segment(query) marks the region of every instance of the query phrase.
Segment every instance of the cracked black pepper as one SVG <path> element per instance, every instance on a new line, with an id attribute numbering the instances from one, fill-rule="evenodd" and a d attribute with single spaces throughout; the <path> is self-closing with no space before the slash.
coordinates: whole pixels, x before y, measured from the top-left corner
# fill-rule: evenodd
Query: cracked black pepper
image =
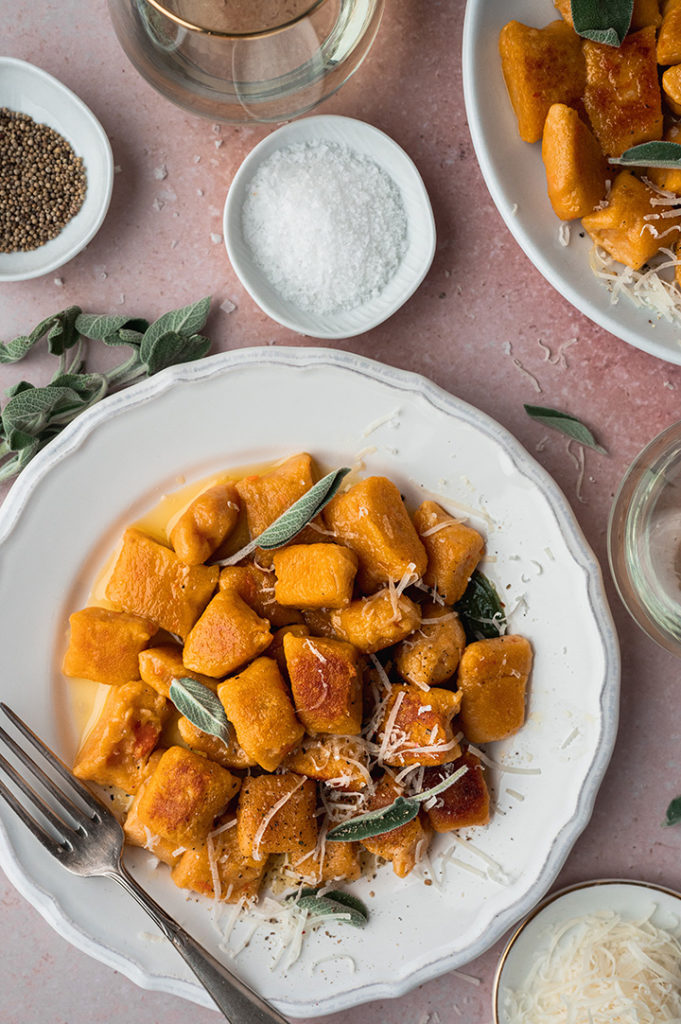
<path id="1" fill-rule="evenodd" d="M 1 107 L 0 112 L 0 253 L 34 250 L 58 235 L 81 208 L 87 190 L 87 180 L 82 158 L 76 156 L 69 143 L 57 132 L 46 125 L 37 123 L 28 115 Z"/>

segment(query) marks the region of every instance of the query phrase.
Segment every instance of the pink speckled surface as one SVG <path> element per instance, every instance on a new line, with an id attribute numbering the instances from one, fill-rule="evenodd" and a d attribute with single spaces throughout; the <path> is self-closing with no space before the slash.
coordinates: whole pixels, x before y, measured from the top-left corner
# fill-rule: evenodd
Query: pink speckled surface
<path id="1" fill-rule="evenodd" d="M 576 499 L 576 470 L 559 435 L 551 434 L 537 457 L 567 493 L 586 535 L 604 565 L 607 515 L 614 492 L 629 461 L 651 437 L 678 418 L 681 369 L 662 363 L 609 336 L 570 307 L 537 273 L 508 234 L 483 185 L 467 131 L 459 58 L 464 6 L 463 0 L 390 0 L 374 51 L 355 77 L 320 110 L 363 118 L 392 135 L 416 161 L 431 196 L 440 240 L 431 273 L 411 301 L 383 327 L 337 346 L 427 375 L 440 385 L 493 415 L 532 451 L 546 433 L 523 414 L 523 401 L 562 407 L 589 422 L 611 454 L 606 458 L 588 452 L 582 503 Z M 60 307 L 74 302 L 91 311 L 121 311 L 150 316 L 210 292 L 216 298 L 208 330 L 217 350 L 246 346 L 306 344 L 305 340 L 270 321 L 247 297 L 231 270 L 222 245 L 213 243 L 226 190 L 239 162 L 268 129 L 223 127 L 219 132 L 160 100 L 127 63 L 110 29 L 104 0 L 35 0 L 29 5 L 0 0 L 4 54 L 29 60 L 53 74 L 80 95 L 101 120 L 111 140 L 118 168 L 110 214 L 89 248 L 54 276 L 0 288 L 1 334 L 7 340 Z M 659 827 L 668 800 L 681 790 L 676 754 L 681 736 L 677 660 L 654 646 L 629 620 L 605 571 L 623 657 L 621 726 L 615 754 L 598 799 L 593 820 L 576 845 L 556 885 L 601 876 L 643 878 L 681 888 L 681 833 Z M 2 1024 L 128 1024 L 132 1022 L 214 1024 L 215 1014 L 167 996 L 141 991 L 125 978 L 81 954 L 56 935 L 0 875 L 0 983 Z M 450 974 L 398 1000 L 372 1004 L 327 1018 L 333 1024 L 416 1024 L 437 1011 L 441 1024 L 484 1024 L 491 1019 L 490 990 L 501 943 L 466 969 L 480 985 Z M 573 337 L 564 370 L 546 361 L 539 340 L 553 351 Z M 20 372 L 36 381 L 47 375 L 47 359 L 36 353 Z M 541 396 L 505 353 L 510 340 L 514 356 L 540 381 Z M 2 386 L 18 378 L 18 368 L 1 369 Z M 227 297 L 237 306 L 229 315 L 218 309 Z M 165 163 L 168 178 L 158 181 L 153 171 Z"/>

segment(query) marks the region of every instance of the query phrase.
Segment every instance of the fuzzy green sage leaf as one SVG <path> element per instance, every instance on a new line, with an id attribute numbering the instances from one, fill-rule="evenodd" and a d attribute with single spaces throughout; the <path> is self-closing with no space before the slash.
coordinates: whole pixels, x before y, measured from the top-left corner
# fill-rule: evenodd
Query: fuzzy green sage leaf
<path id="1" fill-rule="evenodd" d="M 671 826 L 681 822 L 681 795 L 672 800 L 669 804 L 667 808 L 665 819 L 663 823 L 666 826 Z"/>
<path id="2" fill-rule="evenodd" d="M 674 169 L 681 167 L 681 144 L 669 141 L 653 141 L 636 145 L 626 150 L 618 157 L 609 158 L 610 163 L 623 166 L 637 166 Z"/>
<path id="3" fill-rule="evenodd" d="M 227 745 L 230 740 L 230 734 L 229 723 L 222 705 L 217 696 L 208 687 L 196 680 L 186 677 L 172 679 L 169 694 L 170 698 L 176 709 L 202 731 L 218 737 Z"/>
<path id="4" fill-rule="evenodd" d="M 506 629 L 506 619 L 503 605 L 493 584 L 480 570 L 474 570 L 463 596 L 454 607 L 464 628 L 468 642 L 493 638 L 503 635 Z"/>
<path id="5" fill-rule="evenodd" d="M 327 474 L 319 481 L 258 536 L 232 555 L 215 563 L 221 566 L 234 565 L 249 555 L 257 548 L 272 550 L 286 545 L 321 512 L 328 502 L 334 497 L 346 475 L 350 472 L 350 468 L 344 467 Z"/>
<path id="6" fill-rule="evenodd" d="M 621 45 L 630 27 L 633 10 L 633 0 L 571 0 L 571 12 L 575 31 L 581 36 L 592 41 L 616 47 Z"/>
<path id="7" fill-rule="evenodd" d="M 551 408 L 534 406 L 526 404 L 524 406 L 527 415 L 546 426 L 558 430 L 583 446 L 588 447 L 602 454 L 608 454 L 605 448 L 598 444 L 594 436 L 587 426 L 578 419 L 570 415 Z"/>
<path id="8" fill-rule="evenodd" d="M 410 822 L 417 816 L 421 803 L 442 792 L 454 784 L 467 772 L 468 768 L 464 765 L 433 787 L 408 797 L 398 796 L 390 805 L 355 817 L 336 826 L 327 833 L 327 840 L 337 842 L 359 841 L 383 834 Z"/>
<path id="9" fill-rule="evenodd" d="M 369 912 L 361 900 L 349 894 L 339 890 L 329 890 L 320 895 L 317 888 L 305 888 L 299 893 L 292 894 L 286 899 L 295 903 L 298 908 L 305 910 L 313 916 L 344 915 L 344 919 L 339 923 L 347 923 L 357 927 L 363 927 L 367 924 L 369 917 Z"/>

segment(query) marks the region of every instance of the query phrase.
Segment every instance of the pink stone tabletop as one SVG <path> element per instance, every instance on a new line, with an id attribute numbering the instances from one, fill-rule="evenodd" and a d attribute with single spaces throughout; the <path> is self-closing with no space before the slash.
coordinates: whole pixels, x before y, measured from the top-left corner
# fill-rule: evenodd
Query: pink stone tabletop
<path id="1" fill-rule="evenodd" d="M 681 832 L 659 827 L 666 805 L 681 789 L 681 773 L 676 768 L 681 732 L 678 661 L 648 640 L 629 619 L 611 584 L 604 547 L 608 512 L 617 484 L 630 460 L 656 433 L 679 418 L 681 370 L 640 352 L 602 331 L 575 310 L 539 275 L 509 235 L 482 182 L 468 132 L 462 94 L 460 56 L 464 0 L 389 0 L 378 39 L 364 67 L 320 110 L 364 119 L 392 135 L 415 160 L 432 198 L 439 241 L 431 272 L 413 298 L 386 325 L 337 346 L 419 373 L 498 419 L 539 459 L 565 492 L 588 539 L 602 563 L 622 647 L 623 677 L 619 739 L 590 823 L 561 872 L 556 887 L 595 877 L 642 878 L 681 889 Z M 121 52 L 110 25 L 105 0 L 0 0 L 3 54 L 31 61 L 59 78 L 90 106 L 110 136 L 117 170 L 109 216 L 88 249 L 56 273 L 34 281 L 0 286 L 0 336 L 6 341 L 64 305 L 150 317 L 211 292 L 215 299 L 208 329 L 216 351 L 250 346 L 315 344 L 275 324 L 254 305 L 231 270 L 222 244 L 214 243 L 226 191 L 241 160 L 269 129 L 256 127 L 218 129 L 171 106 L 142 81 Z M 5 1024 L 215 1023 L 216 1014 L 161 994 L 142 991 L 125 978 L 75 950 L 52 931 L 0 874 L 0 1020 Z M 491 1021 L 491 984 L 502 942 L 466 968 L 467 979 L 455 972 L 423 986 L 399 1000 L 371 1004 L 327 1018 L 330 1024 L 480 1024 Z M 609 458 L 587 451 L 582 500 L 576 495 L 577 471 L 560 435 L 553 433 L 536 449 L 546 432 L 525 416 L 523 401 L 563 408 L 589 423 L 609 452 Z M 37 353 L 21 365 L 21 374 L 37 382 L 47 377 L 47 359 Z M 545 359 L 545 345 L 554 353 L 572 338 L 564 367 Z M 2 388 L 18 378 L 18 369 L 0 368 Z M 515 361 L 537 378 L 541 395 Z M 230 313 L 219 310 L 227 298 L 236 306 Z M 165 181 L 153 173 L 164 164 Z"/>

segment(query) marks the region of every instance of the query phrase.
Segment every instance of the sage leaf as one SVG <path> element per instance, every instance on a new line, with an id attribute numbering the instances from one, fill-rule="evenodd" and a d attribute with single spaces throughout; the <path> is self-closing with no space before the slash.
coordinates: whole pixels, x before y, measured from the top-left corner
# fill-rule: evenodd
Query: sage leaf
<path id="1" fill-rule="evenodd" d="M 23 358 L 35 343 L 29 336 L 20 336 L 9 342 L 0 344 L 0 364 L 6 364 L 18 362 Z"/>
<path id="2" fill-rule="evenodd" d="M 360 899 L 338 890 L 330 890 L 319 896 L 319 889 L 307 888 L 286 898 L 297 906 L 314 916 L 325 916 L 341 914 L 347 915 L 347 919 L 338 923 L 345 923 L 358 927 L 364 927 L 368 922 L 369 914 L 367 909 Z"/>
<path id="3" fill-rule="evenodd" d="M 390 804 L 375 811 L 371 811 L 348 820 L 331 829 L 327 834 L 327 840 L 337 842 L 360 841 L 390 831 L 414 819 L 419 811 L 419 805 L 449 788 L 467 773 L 468 767 L 464 765 L 432 787 L 417 794 L 413 794 L 407 797 L 399 796 Z"/>
<path id="4" fill-rule="evenodd" d="M 172 702 L 180 713 L 202 731 L 218 737 L 227 745 L 230 740 L 230 734 L 229 723 L 222 705 L 215 693 L 202 683 L 188 677 L 172 679 L 169 694 Z"/>
<path id="5" fill-rule="evenodd" d="M 681 795 L 671 801 L 667 808 L 665 819 L 663 823 L 666 826 L 671 826 L 681 822 Z"/>
<path id="6" fill-rule="evenodd" d="M 332 828 L 327 834 L 327 841 L 342 842 L 359 841 L 388 832 L 405 824 L 412 820 L 419 814 L 419 803 L 415 799 L 398 796 L 390 805 L 355 817 Z"/>
<path id="7" fill-rule="evenodd" d="M 24 390 L 10 398 L 3 410 L 2 415 L 3 430 L 7 434 L 14 429 L 23 430 L 35 434 L 41 430 L 53 415 L 64 412 L 67 408 L 76 409 L 84 403 L 82 398 L 74 389 L 48 386 L 43 388 L 33 388 Z"/>
<path id="8" fill-rule="evenodd" d="M 232 555 L 213 564 L 224 566 L 236 564 L 259 547 L 269 551 L 287 545 L 310 522 L 318 515 L 337 492 L 344 478 L 350 471 L 350 467 L 343 467 L 326 475 L 311 488 L 257 537 L 251 540 L 248 544 Z"/>
<path id="9" fill-rule="evenodd" d="M 526 404 L 524 406 L 527 415 L 546 426 L 559 431 L 586 447 L 590 448 L 602 454 L 608 454 L 605 448 L 598 444 L 589 428 L 578 419 L 570 415 L 551 408 L 534 406 Z"/>
<path id="10" fill-rule="evenodd" d="M 143 363 L 147 364 L 151 353 L 160 337 L 167 334 L 178 334 L 188 338 L 199 333 L 205 324 L 210 308 L 210 297 L 205 297 L 197 302 L 167 313 L 163 315 L 153 323 L 149 327 L 145 332 L 140 347 L 140 358 Z"/>
<path id="11" fill-rule="evenodd" d="M 71 306 L 40 321 L 28 335 L 22 335 L 7 343 L 0 343 L 0 364 L 13 363 L 22 360 L 35 344 L 46 338 L 48 352 L 60 360 L 51 382 L 46 387 L 34 387 L 30 382 L 21 381 L 6 390 L 7 401 L 0 415 L 0 479 L 5 480 L 17 474 L 37 452 L 59 434 L 65 425 L 112 390 L 121 388 L 142 377 L 165 367 L 203 357 L 209 351 L 210 341 L 199 334 L 208 314 L 210 297 L 162 316 L 152 325 L 147 319 L 122 315 L 102 315 L 84 314 L 79 306 Z M 86 337 L 110 346 L 128 346 L 133 352 L 118 366 L 103 373 L 87 373 L 85 366 Z M 140 353 L 144 342 L 145 349 L 144 359 Z"/>
<path id="12" fill-rule="evenodd" d="M 47 333 L 47 343 L 50 354 L 59 356 L 74 346 L 79 341 L 79 333 L 75 325 L 81 311 L 79 307 L 73 306 L 58 314 Z"/>
<path id="13" fill-rule="evenodd" d="M 147 355 L 145 360 L 142 356 L 142 348 L 140 348 L 140 356 L 147 371 L 150 376 L 169 366 L 179 363 L 193 361 L 202 357 L 207 354 L 211 344 L 210 340 L 198 334 L 187 337 L 177 332 L 170 331 L 158 337 L 151 347 L 147 346 Z"/>
<path id="14" fill-rule="evenodd" d="M 115 334 L 122 328 L 130 323 L 130 318 L 125 315 L 104 315 L 82 314 L 77 318 L 76 327 L 80 334 L 91 339 L 104 341 L 110 336 Z"/>
<path id="15" fill-rule="evenodd" d="M 498 637 L 504 634 L 506 629 L 506 619 L 503 605 L 493 584 L 481 571 L 475 570 L 462 597 L 454 607 L 462 623 L 469 643 L 478 640 Z"/>
<path id="16" fill-rule="evenodd" d="M 633 10 L 633 0 L 571 0 L 571 12 L 575 31 L 581 36 L 593 41 L 616 47 L 621 45 L 630 27 Z"/>
<path id="17" fill-rule="evenodd" d="M 464 765 L 450 775 L 447 776 L 434 786 L 417 794 L 413 794 L 408 798 L 419 802 L 424 802 L 434 796 L 436 796 L 450 787 L 466 774 L 468 770 L 468 766 Z"/>
<path id="18" fill-rule="evenodd" d="M 623 166 L 638 166 L 675 169 L 681 166 L 681 144 L 669 141 L 653 141 L 637 145 L 626 150 L 618 157 L 609 158 L 610 163 Z"/>

